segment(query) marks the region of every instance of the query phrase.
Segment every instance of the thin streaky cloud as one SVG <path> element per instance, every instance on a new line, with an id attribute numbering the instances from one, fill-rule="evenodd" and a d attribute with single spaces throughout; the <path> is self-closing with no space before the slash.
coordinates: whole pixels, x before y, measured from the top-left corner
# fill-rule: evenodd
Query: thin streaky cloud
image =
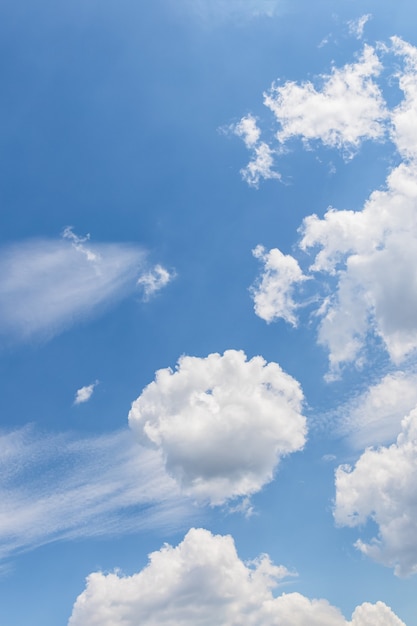
<path id="1" fill-rule="evenodd" d="M 34 338 L 49 339 L 81 320 L 96 315 L 136 291 L 138 283 L 143 285 L 147 298 L 171 281 L 172 275 L 158 264 L 150 273 L 145 264 L 146 252 L 139 246 L 131 244 L 109 243 L 90 243 L 89 236 L 83 237 L 76 236 L 68 226 L 60 239 L 43 239 L 29 240 L 0 249 L 0 336 L 3 341 L 22 341 Z"/>
<path id="2" fill-rule="evenodd" d="M 166 531 L 181 527 L 196 515 L 191 505 L 179 492 L 174 481 L 167 476 L 158 453 L 143 448 L 134 442 L 129 431 L 120 431 L 105 435 L 87 438 L 76 438 L 65 433 L 42 435 L 29 426 L 20 430 L 0 434 L 0 497 L 2 504 L 0 515 L 0 559 L 6 559 L 15 553 L 29 550 L 52 541 L 94 536 L 123 534 L 157 527 Z"/>

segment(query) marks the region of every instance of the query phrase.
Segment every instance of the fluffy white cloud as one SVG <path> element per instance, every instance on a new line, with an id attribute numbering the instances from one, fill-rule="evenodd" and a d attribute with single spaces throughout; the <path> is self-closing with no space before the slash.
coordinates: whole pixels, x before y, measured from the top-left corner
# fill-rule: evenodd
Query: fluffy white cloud
<path id="1" fill-rule="evenodd" d="M 398 37 L 392 37 L 392 49 L 395 54 L 403 58 L 405 65 L 404 71 L 398 73 L 399 88 L 403 91 L 404 97 L 398 106 L 394 108 L 391 114 L 392 130 L 392 139 L 403 157 L 407 159 L 415 159 L 417 156 L 417 48 L 409 44 Z"/>
<path id="2" fill-rule="evenodd" d="M 403 64 L 396 69 L 396 77 L 405 98 L 390 112 L 386 110 L 380 91 L 374 81 L 382 67 L 373 48 L 366 45 L 362 56 L 357 63 L 334 69 L 330 76 L 325 76 L 322 90 L 317 92 L 311 83 L 300 85 L 289 83 L 272 89 L 264 101 L 274 112 L 282 127 L 277 138 L 282 142 L 297 134 L 306 139 L 321 139 L 326 145 L 348 149 L 356 148 L 363 138 L 379 139 L 391 124 L 391 139 L 404 160 L 388 174 L 385 188 L 373 191 L 361 211 L 329 209 L 322 219 L 313 214 L 304 219 L 301 229 L 300 251 L 311 255 L 312 260 L 308 272 L 303 275 L 295 258 L 276 255 L 277 271 L 266 265 L 272 263 L 272 258 L 265 259 L 266 270 L 258 280 L 255 290 L 257 313 L 268 321 L 280 316 L 290 323 L 295 324 L 295 311 L 301 302 L 293 287 L 307 277 L 314 278 L 318 294 L 327 294 L 315 312 L 319 320 L 318 342 L 328 350 L 330 365 L 329 379 L 338 378 L 342 364 L 354 362 L 360 367 L 365 363 L 368 340 L 371 336 L 381 341 L 394 364 L 398 365 L 417 349 L 417 283 L 414 269 L 417 264 L 417 153 L 417 49 L 396 37 L 384 51 L 400 57 Z M 259 143 L 258 127 L 248 117 L 240 129 L 248 145 Z"/>
<path id="3" fill-rule="evenodd" d="M 95 381 L 95 382 L 87 386 L 85 386 L 77 390 L 74 401 L 74 404 L 77 405 L 89 401 L 92 396 L 93 393 L 96 386 L 98 385 L 98 381 Z"/>
<path id="4" fill-rule="evenodd" d="M 366 392 L 353 399 L 346 405 L 338 409 L 337 416 L 339 423 L 338 431 L 348 437 L 350 443 L 357 449 L 363 449 L 367 446 L 374 445 L 388 444 L 395 441 L 401 426 L 402 419 L 417 405 L 417 374 L 414 372 L 396 371 L 385 376 L 377 383 L 369 387 Z"/>
<path id="5" fill-rule="evenodd" d="M 417 164 L 404 162 L 389 174 L 385 190 L 373 192 L 361 212 L 329 210 L 322 220 L 313 215 L 304 220 L 301 250 L 319 248 L 310 270 L 337 275 L 338 279 L 336 291 L 325 312 L 319 333 L 319 341 L 329 349 L 331 366 L 336 371 L 341 363 L 356 359 L 365 343 L 366 334 L 370 328 L 382 339 L 393 362 L 399 363 L 417 347 L 417 286 L 414 269 L 417 263 Z"/>
<path id="6" fill-rule="evenodd" d="M 264 103 L 274 114 L 281 127 L 277 134 L 279 142 L 284 143 L 293 137 L 300 136 L 304 141 L 319 140 L 328 146 L 340 148 L 349 153 L 353 153 L 364 139 L 381 139 L 385 132 L 384 120 L 388 116 L 380 89 L 373 79 L 379 75 L 382 66 L 372 46 L 365 46 L 362 55 L 356 63 L 348 64 L 341 68 L 334 68 L 331 74 L 322 76 L 322 89 L 318 91 L 310 81 L 300 85 L 290 81 L 281 86 L 273 85 L 269 92 L 264 95 Z"/>
<path id="7" fill-rule="evenodd" d="M 281 318 L 295 326 L 297 322 L 295 311 L 297 306 L 293 298 L 294 292 L 294 286 L 306 280 L 298 263 L 292 256 L 283 254 L 279 249 L 274 248 L 268 252 L 261 246 L 257 246 L 253 251 L 253 255 L 264 263 L 264 269 L 261 276 L 252 288 L 252 293 L 256 315 L 268 322 Z"/>
<path id="8" fill-rule="evenodd" d="M 143 269 L 145 254 L 143 250 L 136 246 L 124 244 L 90 244 L 87 238 L 79 238 L 67 227 L 61 240 L 30 240 L 0 250 L 0 334 L 22 339 L 37 335 L 48 338 L 82 318 L 89 316 L 112 303 L 121 299 L 134 290 L 138 277 Z"/>
<path id="9" fill-rule="evenodd" d="M 174 373 L 170 368 L 157 371 L 155 381 L 149 384 L 133 404 L 129 416 L 129 424 L 142 443 L 151 445 L 162 451 L 167 470 L 181 486 L 185 493 L 217 505 L 233 497 L 251 495 L 273 478 L 274 471 L 281 457 L 302 448 L 305 442 L 306 421 L 301 412 L 303 395 L 298 383 L 275 363 L 267 363 L 260 355 L 248 361 L 242 351 L 228 350 L 222 356 L 216 353 L 204 358 L 182 356 Z"/>
<path id="10" fill-rule="evenodd" d="M 157 527 L 175 529 L 194 516 L 191 503 L 181 496 L 175 482 L 167 476 L 159 455 L 155 452 L 138 446 L 132 439 L 130 431 L 122 431 L 103 436 L 77 439 L 66 434 L 41 435 L 28 428 L 8 433 L 0 433 L 0 560 L 9 557 L 14 553 L 30 549 L 58 539 L 70 539 L 98 535 L 124 533 Z"/>
<path id="11" fill-rule="evenodd" d="M 402 430 L 395 443 L 388 447 L 368 448 L 359 459 L 353 469 L 349 466 L 340 466 L 336 473 L 336 497 L 334 514 L 337 524 L 353 527 L 364 524 L 369 518 L 379 526 L 379 535 L 367 543 L 360 540 L 356 543 L 357 548 L 377 562 L 394 568 L 395 573 L 400 576 L 406 576 L 417 572 L 417 408 L 403 420 Z"/>
<path id="12" fill-rule="evenodd" d="M 169 283 L 174 278 L 174 274 L 170 272 L 160 265 L 158 264 L 149 271 L 144 273 L 137 281 L 137 285 L 143 288 L 145 302 L 149 299 Z"/>
<path id="13" fill-rule="evenodd" d="M 249 114 L 248 116 L 242 118 L 239 123 L 235 125 L 232 129 L 234 133 L 242 138 L 247 148 L 252 148 L 260 141 L 261 132 L 257 124 L 257 120 L 254 116 Z"/>
<path id="14" fill-rule="evenodd" d="M 382 601 L 375 604 L 365 603 L 355 609 L 351 622 L 346 621 L 338 609 L 332 606 L 325 600 L 311 600 L 298 593 L 287 593 L 274 598 L 272 590 L 288 573 L 285 567 L 273 565 L 268 556 L 264 555 L 250 563 L 244 563 L 238 557 L 232 537 L 215 535 L 204 529 L 191 529 L 177 548 L 167 545 L 149 556 L 149 564 L 140 572 L 131 576 L 122 576 L 116 573 L 104 574 L 100 572 L 92 573 L 87 579 L 86 588 L 76 600 L 68 626 L 158 626 L 166 624 L 178 626 L 210 626 L 217 624 L 225 626 L 307 626 L 406 626 Z"/>
<path id="15" fill-rule="evenodd" d="M 231 127 L 231 130 L 238 136 L 242 138 L 247 148 L 251 151 L 252 155 L 248 165 L 240 170 L 243 179 L 251 186 L 257 188 L 261 179 L 281 179 L 281 175 L 273 169 L 274 165 L 274 152 L 266 142 L 260 140 L 261 132 L 257 124 L 256 118 L 251 115 L 242 118 L 239 123 Z"/>

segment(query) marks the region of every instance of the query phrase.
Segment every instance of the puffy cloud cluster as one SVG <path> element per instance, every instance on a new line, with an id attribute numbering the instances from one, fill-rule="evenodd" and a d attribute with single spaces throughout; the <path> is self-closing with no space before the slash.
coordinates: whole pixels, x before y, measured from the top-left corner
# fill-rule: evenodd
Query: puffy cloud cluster
<path id="1" fill-rule="evenodd" d="M 417 138 L 417 48 L 395 37 L 385 52 L 401 57 L 403 65 L 396 75 L 400 89 L 404 95 L 403 100 L 389 112 L 386 108 L 379 89 L 374 81 L 381 69 L 381 64 L 373 48 L 366 46 L 362 56 L 357 63 L 334 69 L 331 75 L 324 78 L 324 87 L 318 93 L 310 83 L 299 85 L 291 82 L 275 88 L 266 96 L 266 103 L 274 112 L 282 127 L 276 136 L 283 143 L 296 134 L 308 139 L 320 139 L 324 144 L 345 149 L 355 149 L 364 138 L 379 139 L 388 132 L 403 161 L 388 174 L 385 188 L 372 192 L 361 211 L 329 209 L 322 219 L 313 214 L 304 219 L 301 229 L 300 252 L 310 256 L 310 267 L 302 272 L 295 258 L 285 256 L 276 249 L 261 254 L 266 266 L 254 288 L 255 312 L 268 321 L 280 317 L 294 325 L 294 312 L 299 305 L 294 296 L 294 286 L 306 277 L 314 278 L 320 294 L 324 283 L 326 295 L 316 313 L 320 321 L 317 341 L 329 351 L 330 379 L 338 376 L 342 365 L 350 362 L 363 363 L 369 333 L 381 340 L 393 363 L 398 365 L 417 348 L 417 286 L 414 269 L 417 263 Z M 279 267 L 271 268 L 272 257 L 279 263 Z"/>
<path id="2" fill-rule="evenodd" d="M 252 288 L 255 312 L 258 316 L 268 322 L 281 318 L 295 326 L 297 321 L 295 313 L 297 306 L 293 298 L 295 285 L 301 283 L 307 279 L 300 268 L 298 262 L 290 255 L 285 255 L 278 249 L 271 249 L 268 253 L 263 246 L 257 246 L 253 251 L 253 255 L 264 263 L 264 270 L 261 278 Z"/>
<path id="3" fill-rule="evenodd" d="M 336 473 L 336 497 L 334 514 L 337 524 L 353 527 L 364 524 L 369 518 L 379 526 L 379 535 L 368 543 L 359 540 L 356 545 L 362 552 L 378 562 L 394 568 L 397 575 L 406 576 L 417 572 L 417 408 L 403 420 L 402 430 L 395 443 L 388 447 L 370 448 L 366 449 L 353 468 L 349 466 L 340 466 Z"/>
<path id="4" fill-rule="evenodd" d="M 152 553 L 149 558 L 149 564 L 140 572 L 131 576 L 122 576 L 116 573 L 106 574 L 99 572 L 88 575 L 86 588 L 76 600 L 68 626 L 156 626 L 172 624 L 179 626 L 211 626 L 216 623 L 225 626 L 272 626 L 278 624 L 285 626 L 387 626 L 404 626 L 403 622 L 382 601 L 375 604 L 365 603 L 355 609 L 350 622 L 346 621 L 339 610 L 324 600 L 309 599 L 298 593 L 289 593 L 274 597 L 272 590 L 288 573 L 285 567 L 274 565 L 266 554 L 250 563 L 244 563 L 238 556 L 232 537 L 215 535 L 204 529 L 191 529 L 177 548 L 166 545 L 159 551 Z"/>
<path id="5" fill-rule="evenodd" d="M 260 355 L 248 360 L 242 351 L 228 350 L 222 355 L 215 353 L 203 358 L 182 356 L 175 371 L 164 369 L 157 371 L 155 381 L 149 384 L 133 404 L 129 416 L 129 424 L 141 442 L 161 450 L 168 471 L 181 486 L 184 492 L 202 500 L 208 500 L 213 504 L 220 504 L 233 497 L 251 495 L 273 478 L 274 471 L 281 457 L 302 448 L 305 442 L 306 421 L 301 413 L 303 394 L 297 381 L 287 374 L 274 362 L 267 363 Z"/>
<path id="6" fill-rule="evenodd" d="M 323 87 L 319 90 L 309 81 L 300 85 L 290 81 L 281 86 L 275 84 L 264 97 L 264 103 L 274 114 L 280 126 L 277 137 L 281 144 L 294 137 L 300 136 L 304 141 L 319 140 L 325 145 L 342 149 L 348 153 L 357 149 L 364 139 L 381 139 L 385 132 L 384 120 L 387 116 L 385 105 L 380 89 L 373 79 L 379 75 L 382 66 L 373 48 L 366 45 L 360 58 L 356 63 L 348 64 L 341 68 L 333 68 L 332 73 L 321 77 Z"/>

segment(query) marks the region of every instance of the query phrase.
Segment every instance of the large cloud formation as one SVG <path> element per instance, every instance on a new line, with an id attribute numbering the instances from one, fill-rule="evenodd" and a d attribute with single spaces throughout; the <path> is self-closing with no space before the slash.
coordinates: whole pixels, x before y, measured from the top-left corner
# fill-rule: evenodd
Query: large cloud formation
<path id="1" fill-rule="evenodd" d="M 353 527 L 363 525 L 369 518 L 379 526 L 379 535 L 368 544 L 360 540 L 355 544 L 362 552 L 378 562 L 394 568 L 395 573 L 400 576 L 406 576 L 417 572 L 417 408 L 403 420 L 402 430 L 395 443 L 388 447 L 368 448 L 359 459 L 353 469 L 349 466 L 340 466 L 336 473 L 336 484 L 335 519 L 338 524 Z"/>
<path id="2" fill-rule="evenodd" d="M 129 424 L 142 443 L 158 448 L 162 453 L 168 471 L 181 486 L 185 493 L 214 504 L 220 504 L 233 497 L 249 495 L 261 489 L 263 485 L 272 479 L 274 471 L 281 457 L 302 448 L 305 442 L 306 421 L 301 413 L 303 394 L 297 381 L 287 374 L 275 363 L 266 363 L 262 357 L 257 356 L 248 361 L 243 351 L 229 350 L 222 355 L 215 353 L 203 358 L 184 356 L 179 360 L 176 371 L 162 369 L 157 372 L 155 381 L 149 384 L 133 404 L 129 416 Z"/>
<path id="3" fill-rule="evenodd" d="M 188 626 L 276 626 L 369 626 L 406 626 L 382 601 L 375 604 L 365 603 L 356 608 L 352 616 L 352 621 L 346 621 L 339 610 L 322 599 L 309 599 L 298 593 L 289 593 L 274 597 L 272 590 L 288 573 L 285 567 L 274 565 L 266 554 L 250 563 L 243 563 L 238 556 L 231 536 L 214 535 L 203 529 L 191 529 L 177 548 L 166 544 L 160 551 L 152 553 L 149 558 L 149 564 L 140 572 L 131 576 L 123 576 L 116 573 L 105 574 L 98 572 L 88 575 L 86 588 L 76 600 L 68 626 L 159 626 L 163 625 Z"/>
<path id="4" fill-rule="evenodd" d="M 281 127 L 277 135 L 281 143 L 298 134 L 305 140 L 319 139 L 326 145 L 347 150 L 355 150 L 363 139 L 378 140 L 388 135 L 403 161 L 388 173 L 384 189 L 373 190 L 361 211 L 328 209 L 323 218 L 313 214 L 305 218 L 301 227 L 300 256 L 305 259 L 305 252 L 310 256 L 310 266 L 303 272 L 296 258 L 282 255 L 279 270 L 273 275 L 268 265 L 273 256 L 278 259 L 280 250 L 264 251 L 265 269 L 254 286 L 255 313 L 268 320 L 281 317 L 294 325 L 294 313 L 298 305 L 293 296 L 298 282 L 314 277 L 321 303 L 316 313 L 319 319 L 318 341 L 329 351 L 330 378 L 338 376 L 342 365 L 353 362 L 362 363 L 369 337 L 376 337 L 384 347 L 393 363 L 398 365 L 417 349 L 417 286 L 414 269 L 417 263 L 417 152 L 414 141 L 417 118 L 417 49 L 394 36 L 384 53 L 401 60 L 395 74 L 402 99 L 391 111 L 383 103 L 381 92 L 374 80 L 382 68 L 375 49 L 367 46 L 358 62 L 333 71 L 324 81 L 323 89 L 319 92 L 309 83 L 301 85 L 290 83 L 274 88 L 266 99 L 266 103 L 274 112 Z M 284 257 L 287 269 L 292 268 L 283 275 L 282 267 Z"/>

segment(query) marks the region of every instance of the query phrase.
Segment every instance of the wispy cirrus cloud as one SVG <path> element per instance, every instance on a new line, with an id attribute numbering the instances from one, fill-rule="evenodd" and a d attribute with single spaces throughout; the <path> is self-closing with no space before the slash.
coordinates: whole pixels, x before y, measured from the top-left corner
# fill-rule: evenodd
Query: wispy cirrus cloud
<path id="1" fill-rule="evenodd" d="M 175 483 L 166 473 L 161 459 L 157 453 L 143 448 L 133 441 L 130 431 L 120 431 L 90 438 L 77 438 L 68 434 L 41 434 L 29 426 L 16 431 L 0 433 L 0 559 L 7 559 L 17 552 L 29 550 L 52 541 L 131 532 L 157 527 L 167 530 L 178 528 L 195 515 L 192 505 L 179 492 Z"/>
<path id="2" fill-rule="evenodd" d="M 4 341 L 6 336 L 12 340 L 26 340 L 33 337 L 48 339 L 78 321 L 97 314 L 135 291 L 138 282 L 151 271 L 158 272 L 155 289 L 164 286 L 164 269 L 159 264 L 156 270 L 149 270 L 146 261 L 146 251 L 139 246 L 121 243 L 91 243 L 89 236 L 79 237 L 68 226 L 60 239 L 37 239 L 16 243 L 0 250 L 0 336 Z"/>

